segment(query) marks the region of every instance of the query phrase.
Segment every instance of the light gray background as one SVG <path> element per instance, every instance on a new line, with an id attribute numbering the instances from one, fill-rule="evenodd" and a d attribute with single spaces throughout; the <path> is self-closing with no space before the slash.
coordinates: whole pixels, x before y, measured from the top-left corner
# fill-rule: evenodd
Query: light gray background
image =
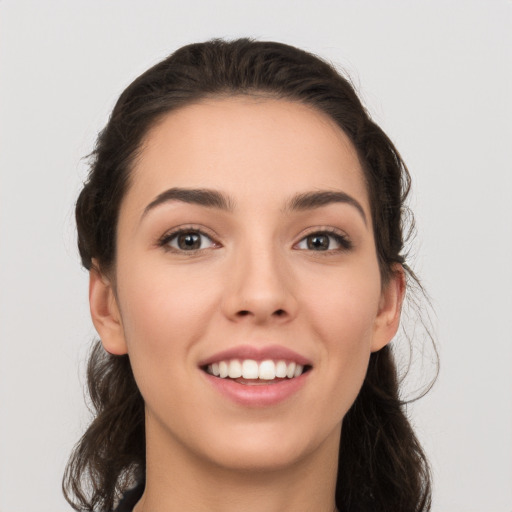
<path id="1" fill-rule="evenodd" d="M 413 206 L 419 231 L 415 246 L 416 267 L 433 299 L 442 370 L 436 386 L 428 396 L 409 410 L 432 462 L 435 480 L 435 512 L 512 512 L 512 185 L 511 173 L 512 149 L 512 5 L 510 1 L 362 1 L 196 0 L 135 2 L 115 0 L 36 1 L 0 0 L 0 512 L 51 512 L 69 510 L 60 493 L 61 476 L 68 454 L 88 421 L 83 399 L 83 362 L 94 333 L 88 314 L 86 273 L 80 269 L 74 238 L 73 204 L 86 170 L 83 161 L 119 93 L 135 76 L 182 44 L 214 37 L 252 36 L 296 44 L 330 59 L 350 72 L 368 108 L 395 142 L 409 166 L 414 179 Z"/>

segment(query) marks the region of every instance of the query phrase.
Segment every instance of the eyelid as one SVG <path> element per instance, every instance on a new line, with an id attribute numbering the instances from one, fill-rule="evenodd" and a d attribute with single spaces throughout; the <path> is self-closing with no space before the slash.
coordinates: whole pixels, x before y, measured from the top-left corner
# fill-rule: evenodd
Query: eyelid
<path id="1" fill-rule="evenodd" d="M 309 228 L 300 234 L 299 240 L 292 247 L 297 248 L 298 244 L 308 237 L 314 235 L 326 235 L 334 237 L 341 246 L 340 248 L 325 250 L 327 251 L 312 251 L 315 252 L 320 252 L 329 253 L 349 250 L 353 248 L 353 242 L 346 232 L 338 228 L 323 226 L 317 226 L 319 227 Z M 309 250 L 307 249 L 296 249 L 299 250 Z"/>
<path id="2" fill-rule="evenodd" d="M 191 254 L 214 248 L 223 247 L 219 241 L 219 237 L 211 230 L 203 226 L 191 224 L 184 224 L 172 228 L 168 230 L 156 240 L 156 245 L 170 251 L 174 251 L 178 253 L 187 253 Z M 341 247 L 334 249 L 323 251 L 329 253 L 349 250 L 353 248 L 353 244 L 351 238 L 342 229 L 326 226 L 315 226 L 307 229 L 300 233 L 298 241 L 293 244 L 293 248 L 299 250 L 308 250 L 306 249 L 297 249 L 297 245 L 309 236 L 322 234 L 334 237 L 341 246 Z M 169 242 L 180 234 L 191 232 L 195 232 L 212 240 L 213 247 L 203 248 L 186 251 L 169 246 Z M 315 252 L 323 252 L 321 251 L 312 251 Z"/>
<path id="3" fill-rule="evenodd" d="M 156 245 L 172 252 L 193 254 L 202 251 L 223 246 L 218 241 L 218 236 L 208 229 L 203 226 L 185 224 L 177 226 L 168 230 L 157 240 Z M 170 246 L 168 243 L 182 233 L 197 233 L 208 238 L 212 241 L 213 247 L 204 248 L 186 251 L 175 248 Z"/>

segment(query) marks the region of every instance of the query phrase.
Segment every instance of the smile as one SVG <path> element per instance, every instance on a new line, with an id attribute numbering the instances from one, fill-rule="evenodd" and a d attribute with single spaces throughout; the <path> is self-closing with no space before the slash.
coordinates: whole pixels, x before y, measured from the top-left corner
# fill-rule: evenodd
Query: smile
<path id="1" fill-rule="evenodd" d="M 278 379 L 292 379 L 301 376 L 303 372 L 308 370 L 309 367 L 293 361 L 289 362 L 282 360 L 275 361 L 270 359 L 261 361 L 250 359 L 238 360 L 240 359 L 234 359 L 230 360 L 223 360 L 207 365 L 206 370 L 209 374 L 222 379 L 240 379 L 252 381 L 256 380 L 263 381 L 274 381 Z"/>
<path id="2" fill-rule="evenodd" d="M 244 407 L 256 408 L 274 406 L 284 402 L 298 394 L 310 379 L 314 363 L 308 358 L 301 354 L 281 345 L 258 346 L 254 344 L 237 346 L 211 355 L 199 362 L 199 366 L 209 386 L 228 400 Z"/>

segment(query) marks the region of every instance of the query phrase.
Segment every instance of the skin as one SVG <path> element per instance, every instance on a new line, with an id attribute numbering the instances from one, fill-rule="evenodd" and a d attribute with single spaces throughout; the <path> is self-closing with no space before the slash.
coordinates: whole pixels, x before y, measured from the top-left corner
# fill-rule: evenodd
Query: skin
<path id="1" fill-rule="evenodd" d="M 371 354 L 390 342 L 398 327 L 405 282 L 399 267 L 383 287 L 376 254 L 369 201 L 360 163 L 350 140 L 326 115 L 301 104 L 280 100 L 236 97 L 202 101 L 169 114 L 147 134 L 119 214 L 116 268 L 107 275 L 94 270 L 90 273 L 90 301 L 92 318 L 106 350 L 114 354 L 129 354 L 135 377 L 146 404 L 147 486 L 136 512 L 184 511 L 332 511 L 342 419 L 360 390 Z M 210 385 L 198 365 L 205 357 L 241 344 L 287 346 L 313 362 L 305 385 L 288 400 L 268 407 L 245 407 L 229 400 Z M 162 192 L 174 188 L 217 190 L 231 199 L 231 211 L 173 200 L 145 210 Z M 355 200 L 363 211 L 344 201 L 295 212 L 287 206 L 294 195 L 321 190 L 343 192 Z M 180 250 L 175 238 L 162 247 L 161 239 L 178 226 L 203 231 L 202 248 L 195 251 Z M 330 236 L 328 251 L 308 248 L 308 236 L 331 229 L 351 242 L 348 250 Z"/>

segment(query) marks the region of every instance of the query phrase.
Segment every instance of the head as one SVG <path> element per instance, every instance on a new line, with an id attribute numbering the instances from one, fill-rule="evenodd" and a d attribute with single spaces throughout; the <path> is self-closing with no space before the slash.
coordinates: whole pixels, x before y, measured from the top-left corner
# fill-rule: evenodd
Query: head
<path id="1" fill-rule="evenodd" d="M 147 186 L 141 176 L 146 160 L 166 146 L 169 133 L 180 133 L 179 123 L 192 127 L 189 133 L 200 138 L 210 132 L 198 121 L 203 115 L 212 127 L 222 117 L 231 116 L 235 124 L 241 111 L 257 125 L 271 129 L 267 119 L 271 114 L 278 128 L 299 124 L 318 128 L 316 132 L 293 134 L 305 141 L 321 132 L 334 134 L 356 172 L 354 180 L 343 181 L 353 190 L 368 230 L 373 252 L 366 253 L 374 262 L 373 295 L 379 303 L 387 297 L 386 290 L 392 289 L 394 313 L 384 334 L 368 344 L 368 352 L 362 354 L 362 373 L 355 377 L 356 388 L 339 414 L 343 423 L 337 491 L 338 506 L 349 509 L 352 503 L 370 507 L 372 503 L 389 504 L 383 510 L 411 510 L 410 503 L 415 502 L 415 510 L 424 510 L 428 503 L 428 478 L 423 454 L 400 408 L 395 367 L 387 344 L 396 330 L 407 270 L 403 257 L 403 218 L 404 204 L 409 188 L 409 175 L 398 153 L 386 135 L 369 117 L 349 82 L 325 62 L 301 50 L 279 43 L 255 42 L 243 39 L 234 42 L 214 41 L 186 46 L 136 79 L 121 95 L 94 151 L 90 175 L 77 202 L 78 243 L 83 265 L 94 274 L 93 282 L 108 282 L 121 317 L 123 307 L 121 281 L 130 272 L 122 269 L 128 209 L 141 211 L 133 188 Z M 144 402 L 135 381 L 128 356 L 130 342 L 103 342 L 110 355 L 96 349 L 91 359 L 89 370 L 90 391 L 98 413 L 89 443 L 101 443 L 97 435 L 93 442 L 94 432 L 116 429 L 117 444 L 105 441 L 95 465 L 104 467 L 99 471 L 88 462 L 88 471 L 104 490 L 108 479 L 110 492 L 96 493 L 96 500 L 110 506 L 114 490 L 124 478 L 135 478 L 144 472 Z M 294 305 L 276 306 L 276 322 L 284 322 Z M 276 191 L 285 188 L 294 178 L 283 170 L 283 183 L 276 183 Z M 84 468 L 88 456 L 84 444 L 78 454 Z M 319 184 L 305 175 L 305 184 L 317 189 Z M 244 190 L 243 178 L 233 189 L 234 195 Z M 117 416 L 122 416 L 126 433 L 123 437 Z M 235 305 L 237 318 L 248 312 Z M 277 206 L 281 196 L 271 192 L 269 201 L 275 196 Z M 238 181 L 228 173 L 220 179 Z M 80 497 L 75 479 L 73 491 Z M 203 188 L 200 178 L 195 189 Z"/>
<path id="2" fill-rule="evenodd" d="M 332 66 L 309 53 L 281 43 L 261 42 L 242 39 L 232 42 L 218 40 L 185 46 L 137 78 L 121 95 L 106 127 L 99 136 L 89 178 L 78 200 L 76 210 L 79 248 L 83 266 L 90 270 L 94 258 L 106 273 L 115 262 L 116 248 L 116 227 L 121 203 L 129 184 L 130 175 L 145 136 L 166 114 L 208 98 L 248 95 L 286 100 L 310 106 L 327 115 L 348 137 L 358 154 L 368 189 L 376 245 L 382 277 L 385 281 L 392 273 L 396 263 L 403 263 L 402 211 L 410 186 L 410 177 L 398 153 L 385 133 L 372 121 L 348 80 L 340 75 Z"/>

